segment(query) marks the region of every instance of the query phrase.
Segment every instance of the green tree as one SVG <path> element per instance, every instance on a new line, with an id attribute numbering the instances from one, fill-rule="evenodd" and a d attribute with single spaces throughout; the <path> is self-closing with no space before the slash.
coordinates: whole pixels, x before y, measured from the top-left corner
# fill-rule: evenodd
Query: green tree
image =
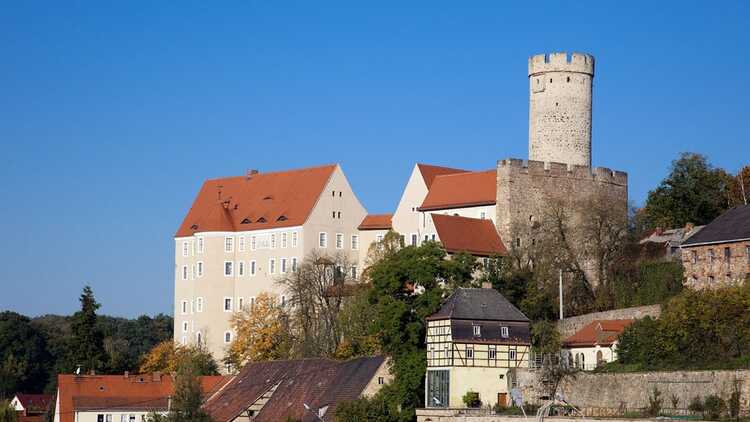
<path id="1" fill-rule="evenodd" d="M 106 365 L 108 358 L 104 348 L 104 337 L 100 328 L 97 324 L 97 316 L 96 312 L 101 305 L 96 300 L 90 286 L 85 286 L 80 297 L 81 309 L 72 316 L 71 327 L 72 328 L 71 351 L 72 362 L 76 365 L 82 365 L 82 369 L 86 371 L 91 370 L 102 371 L 107 369 Z"/>
<path id="2" fill-rule="evenodd" d="M 210 422 L 210 416 L 202 409 L 203 399 L 203 394 L 199 378 L 200 368 L 193 362 L 189 360 L 183 360 L 180 363 L 176 373 L 175 382 L 175 389 L 169 413 L 162 415 L 153 413 L 146 419 L 150 422 Z"/>
<path id="3" fill-rule="evenodd" d="M 555 323 L 550 321 L 545 320 L 534 323 L 531 328 L 532 344 L 536 351 L 544 355 L 560 353 L 562 342 L 560 334 L 556 327 Z"/>
<path id="4" fill-rule="evenodd" d="M 377 394 L 371 398 L 364 397 L 357 400 L 342 403 L 337 406 L 334 418 L 334 422 L 358 422 L 362 421 L 375 422 L 390 422 L 399 419 L 397 408 L 388 403 L 384 394 Z"/>
<path id="5" fill-rule="evenodd" d="M 738 171 L 737 175 L 733 177 L 729 187 L 729 196 L 730 206 L 746 205 L 750 203 L 750 166 L 745 166 Z"/>
<path id="6" fill-rule="evenodd" d="M 693 153 L 682 153 L 678 159 L 672 162 L 670 173 L 660 184 L 657 188 L 649 193 L 644 210 L 645 225 L 649 228 L 662 227 L 684 227 L 687 223 L 702 224 L 707 224 L 728 208 L 728 188 L 733 179 L 722 169 L 715 168 L 710 164 L 705 156 Z"/>
<path id="7" fill-rule="evenodd" d="M 17 414 L 15 410 L 11 405 L 9 400 L 0 400 L 0 422 L 17 422 Z"/>
<path id="8" fill-rule="evenodd" d="M 33 326 L 30 319 L 14 312 L 7 311 L 0 313 L 0 397 L 8 397 L 18 391 L 42 391 L 48 379 L 48 369 L 51 364 L 51 358 L 46 349 L 46 341 L 42 333 Z"/>

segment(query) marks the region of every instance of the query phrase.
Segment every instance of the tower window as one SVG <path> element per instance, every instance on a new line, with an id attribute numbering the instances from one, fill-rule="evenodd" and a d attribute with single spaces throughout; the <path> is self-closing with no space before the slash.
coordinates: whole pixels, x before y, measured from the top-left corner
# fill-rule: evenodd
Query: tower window
<path id="1" fill-rule="evenodd" d="M 570 79 L 569 75 L 567 78 L 567 82 L 569 83 L 571 79 Z"/>
<path id="2" fill-rule="evenodd" d="M 550 78 L 549 82 L 552 83 L 552 78 Z"/>

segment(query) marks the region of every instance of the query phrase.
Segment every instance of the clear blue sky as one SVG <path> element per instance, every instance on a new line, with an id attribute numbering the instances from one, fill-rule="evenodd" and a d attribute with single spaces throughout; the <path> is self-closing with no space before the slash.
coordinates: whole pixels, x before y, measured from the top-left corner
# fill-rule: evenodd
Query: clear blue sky
<path id="1" fill-rule="evenodd" d="M 630 173 L 631 199 L 638 205 L 665 174 L 671 160 L 681 151 L 704 152 L 714 164 L 735 171 L 748 160 L 750 39 L 748 2 L 602 2 L 528 2 L 527 6 L 504 7 L 505 2 L 343 2 L 94 2 L 5 2 L 0 8 L 0 233 L 0 308 L 30 314 L 74 312 L 83 283 L 91 283 L 105 313 L 125 316 L 173 312 L 173 235 L 204 178 L 242 174 L 251 167 L 264 171 L 339 162 L 369 212 L 392 211 L 415 161 L 475 169 L 492 168 L 497 159 L 527 156 L 527 56 L 538 53 L 575 50 L 593 53 L 597 60 L 594 95 L 594 163 Z"/>

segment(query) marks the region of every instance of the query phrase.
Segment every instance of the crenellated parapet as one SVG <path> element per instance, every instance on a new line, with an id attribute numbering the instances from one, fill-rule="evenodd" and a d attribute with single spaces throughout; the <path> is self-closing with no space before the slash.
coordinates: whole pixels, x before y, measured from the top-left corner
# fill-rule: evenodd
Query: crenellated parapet
<path id="1" fill-rule="evenodd" d="M 623 186 L 627 186 L 628 180 L 627 172 L 615 171 L 605 167 L 591 167 L 579 165 L 570 165 L 565 163 L 553 162 L 546 162 L 534 160 L 526 160 L 511 158 L 497 161 L 498 172 L 505 172 L 510 179 L 515 175 L 523 175 L 578 179 L 587 179 L 598 182 Z"/>
<path id="2" fill-rule="evenodd" d="M 528 75 L 531 76 L 547 72 L 568 72 L 583 73 L 594 76 L 595 58 L 589 54 L 576 52 L 569 54 L 565 52 L 554 52 L 556 53 L 542 54 L 531 56 L 528 61 Z"/>

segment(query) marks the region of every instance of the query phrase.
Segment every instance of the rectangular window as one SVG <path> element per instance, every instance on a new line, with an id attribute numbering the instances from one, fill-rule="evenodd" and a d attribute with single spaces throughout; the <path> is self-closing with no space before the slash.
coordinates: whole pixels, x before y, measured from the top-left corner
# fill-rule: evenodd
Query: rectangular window
<path id="1" fill-rule="evenodd" d="M 508 338 L 509 336 L 509 327 L 505 326 L 502 326 L 501 329 L 501 337 L 504 338 Z"/>
<path id="2" fill-rule="evenodd" d="M 427 234 L 425 234 L 423 238 L 423 242 L 427 242 L 429 239 L 429 235 Z"/>
<path id="3" fill-rule="evenodd" d="M 474 357 L 474 353 L 473 346 L 466 346 L 466 358 L 469 359 L 473 359 Z"/>
<path id="4" fill-rule="evenodd" d="M 359 248 L 359 240 L 358 235 L 352 235 L 351 238 L 351 249 L 354 250 L 358 250 Z"/>
<path id="5" fill-rule="evenodd" d="M 480 219 L 486 219 L 486 212 L 481 212 L 480 215 Z"/>
<path id="6" fill-rule="evenodd" d="M 708 251 L 709 263 L 712 264 L 714 263 L 715 257 L 714 251 L 713 249 L 709 249 Z"/>
<path id="7" fill-rule="evenodd" d="M 728 247 L 727 246 L 724 250 L 724 256 L 725 262 L 728 266 L 731 262 L 731 249 Z"/>
<path id="8" fill-rule="evenodd" d="M 750 264 L 750 246 L 746 246 L 746 259 L 749 266 Z"/>
<path id="9" fill-rule="evenodd" d="M 129 422 L 136 422 L 136 415 L 132 414 L 130 414 L 129 417 Z"/>
<path id="10" fill-rule="evenodd" d="M 182 244 L 182 255 L 183 257 L 187 257 L 188 255 L 188 243 L 187 241 L 183 241 Z M 103 415 L 99 415 L 102 416 L 103 418 Z"/>
<path id="11" fill-rule="evenodd" d="M 244 263 L 243 261 L 239 261 L 238 264 L 238 275 L 240 276 L 244 276 Z"/>
<path id="12" fill-rule="evenodd" d="M 232 276 L 233 274 L 233 262 L 231 261 L 225 261 L 224 264 L 224 275 L 228 277 Z"/>
<path id="13" fill-rule="evenodd" d="M 182 330 L 184 333 L 188 332 L 188 329 L 189 325 L 187 321 L 184 321 L 182 325 Z"/>
<path id="14" fill-rule="evenodd" d="M 201 261 L 199 261 L 196 263 L 197 267 L 197 277 L 203 277 L 204 270 L 203 269 L 203 262 Z"/>
<path id="15" fill-rule="evenodd" d="M 257 240 L 256 236 L 251 236 L 250 247 L 252 251 L 255 251 L 257 248 Z"/>
<path id="16" fill-rule="evenodd" d="M 432 234 L 431 236 L 431 240 L 434 241 L 436 241 L 436 234 Z"/>
<path id="17" fill-rule="evenodd" d="M 280 261 L 280 270 L 282 274 L 285 274 L 287 271 L 287 258 L 281 258 Z"/>
<path id="18" fill-rule="evenodd" d="M 336 246 L 335 244 L 336 249 L 343 249 L 343 234 L 339 233 L 337 233 L 336 236 Z"/>
<path id="19" fill-rule="evenodd" d="M 358 279 L 357 278 L 357 266 L 351 266 L 351 278 L 354 280 Z"/>
<path id="20" fill-rule="evenodd" d="M 250 309 L 252 310 L 254 308 L 255 302 L 255 297 L 251 297 L 250 300 Z"/>
<path id="21" fill-rule="evenodd" d="M 292 232 L 292 244 L 291 246 L 295 248 L 297 247 L 298 239 L 298 233 L 296 232 Z"/>
<path id="22" fill-rule="evenodd" d="M 495 346 L 489 346 L 488 355 L 488 359 L 491 360 L 496 360 L 497 355 L 496 354 L 496 350 Z"/>
<path id="23" fill-rule="evenodd" d="M 257 261 L 254 260 L 250 261 L 250 274 L 251 276 L 255 276 L 256 272 L 256 262 Z"/>
<path id="24" fill-rule="evenodd" d="M 271 234 L 270 237 L 270 248 L 272 249 L 276 249 L 276 236 L 275 234 Z"/>
<path id="25" fill-rule="evenodd" d="M 204 250 L 204 238 L 202 237 L 198 237 L 197 240 L 198 246 L 197 244 L 198 254 L 203 254 Z"/>
<path id="26" fill-rule="evenodd" d="M 295 257 L 294 256 L 291 260 L 291 268 L 292 272 L 297 272 L 297 258 Z"/>
<path id="27" fill-rule="evenodd" d="M 233 252 L 233 246 L 234 238 L 230 236 L 226 236 L 228 237 L 225 237 L 225 251 L 226 253 L 230 253 Z"/>
<path id="28" fill-rule="evenodd" d="M 244 307 L 244 298 L 240 297 L 238 299 L 238 310 L 242 311 Z"/>
<path id="29" fill-rule="evenodd" d="M 223 306 L 223 310 L 226 312 L 231 312 L 232 310 L 232 298 L 226 297 L 224 299 Z"/>
<path id="30" fill-rule="evenodd" d="M 481 336 L 481 326 L 477 325 L 473 325 L 473 334 L 476 338 L 477 337 Z"/>
<path id="31" fill-rule="evenodd" d="M 281 236 L 281 247 L 283 248 L 287 248 L 287 237 L 288 237 L 287 233 L 282 233 Z"/>
<path id="32" fill-rule="evenodd" d="M 196 311 L 199 312 L 203 312 L 203 299 L 202 297 L 198 297 L 197 299 L 196 297 Z"/>
<path id="33" fill-rule="evenodd" d="M 320 232 L 319 235 L 319 247 L 322 248 L 327 248 L 327 233 L 323 232 Z"/>
<path id="34" fill-rule="evenodd" d="M 336 212 L 334 211 L 332 211 L 332 218 L 335 219 L 336 217 Z"/>
<path id="35" fill-rule="evenodd" d="M 181 303 L 181 313 L 183 314 L 187 314 L 188 302 L 185 300 L 184 299 Z"/>
<path id="36" fill-rule="evenodd" d="M 450 376 L 449 370 L 431 370 L 427 372 L 427 407 L 438 408 L 445 408 L 449 406 Z"/>
<path id="37" fill-rule="evenodd" d="M 244 236 L 240 236 L 238 240 L 239 244 L 238 246 L 239 252 L 245 252 L 245 238 Z"/>
<path id="38" fill-rule="evenodd" d="M 181 275 L 182 280 L 187 280 L 188 278 L 188 267 L 186 266 L 182 266 Z"/>
<path id="39" fill-rule="evenodd" d="M 280 301 L 280 303 L 282 307 L 286 305 L 286 296 L 284 295 L 282 295 Z"/>
<path id="40" fill-rule="evenodd" d="M 378 377 L 378 385 L 383 385 L 384 383 L 384 377 Z"/>
<path id="41" fill-rule="evenodd" d="M 698 252 L 696 251 L 692 251 L 692 262 L 693 264 L 697 264 L 698 260 Z"/>
<path id="42" fill-rule="evenodd" d="M 273 258 L 269 260 L 269 274 L 275 274 L 275 258 L 274 260 Z"/>
<path id="43" fill-rule="evenodd" d="M 411 245 L 413 246 L 417 246 L 418 241 L 418 237 L 417 234 L 411 234 Z"/>
<path id="44" fill-rule="evenodd" d="M 715 280 L 714 276 L 709 276 L 708 279 L 709 284 L 713 284 Z"/>
<path id="45" fill-rule="evenodd" d="M 196 277 L 196 267 L 197 266 L 193 265 L 191 267 L 191 279 L 195 279 Z"/>
<path id="46" fill-rule="evenodd" d="M 509 360 L 511 361 L 515 361 L 517 357 L 517 353 L 516 350 L 510 350 L 509 353 Z"/>
<path id="47" fill-rule="evenodd" d="M 97 414 L 97 422 L 105 422 L 104 418 L 104 414 Z"/>

